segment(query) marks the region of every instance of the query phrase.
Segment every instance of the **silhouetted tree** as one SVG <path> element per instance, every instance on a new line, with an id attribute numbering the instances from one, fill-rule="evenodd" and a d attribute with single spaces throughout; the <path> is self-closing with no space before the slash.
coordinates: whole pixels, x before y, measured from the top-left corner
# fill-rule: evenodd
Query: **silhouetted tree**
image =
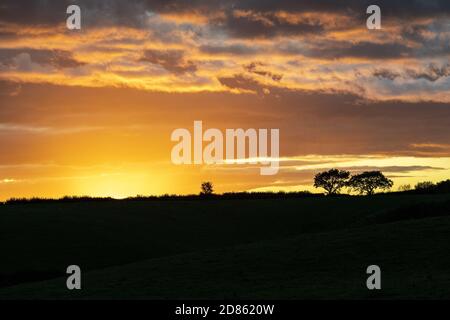
<path id="1" fill-rule="evenodd" d="M 403 192 L 410 191 L 411 189 L 411 185 L 409 184 L 403 184 L 405 185 L 401 185 L 398 187 L 398 191 Z"/>
<path id="2" fill-rule="evenodd" d="M 362 194 L 370 195 L 374 194 L 376 189 L 385 189 L 383 190 L 390 189 L 393 185 L 393 181 L 384 176 L 382 172 L 378 171 L 369 171 L 359 174 L 355 175 L 351 177 L 347 185 L 352 189 Z"/>
<path id="3" fill-rule="evenodd" d="M 436 184 L 436 188 L 438 192 L 446 192 L 444 193 L 450 192 L 450 180 L 444 180 L 446 181 L 442 181 Z"/>
<path id="4" fill-rule="evenodd" d="M 350 172 L 336 169 L 331 169 L 331 170 L 319 173 L 315 175 L 314 180 L 314 187 L 319 189 L 319 187 L 324 189 L 328 195 L 338 194 L 342 188 L 342 187 L 346 186 L 347 181 L 350 175 Z"/>
<path id="5" fill-rule="evenodd" d="M 201 190 L 200 194 L 203 195 L 209 195 L 213 194 L 214 190 L 213 189 L 213 184 L 210 182 L 203 182 L 201 185 Z"/>
<path id="6" fill-rule="evenodd" d="M 435 184 L 433 182 L 429 181 L 424 181 L 416 184 L 415 189 L 416 190 L 422 192 L 427 192 L 431 191 L 435 188 Z"/>

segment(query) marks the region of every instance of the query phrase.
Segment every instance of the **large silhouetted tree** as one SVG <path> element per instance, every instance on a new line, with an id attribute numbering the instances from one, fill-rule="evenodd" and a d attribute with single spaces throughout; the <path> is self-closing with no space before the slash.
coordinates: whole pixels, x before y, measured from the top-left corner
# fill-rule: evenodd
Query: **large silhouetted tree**
<path id="1" fill-rule="evenodd" d="M 336 169 L 331 169 L 331 170 L 319 173 L 315 175 L 314 182 L 314 187 L 319 188 L 319 187 L 324 189 L 328 195 L 338 194 L 342 188 L 346 185 L 350 175 L 350 172 Z"/>
<path id="2" fill-rule="evenodd" d="M 381 189 L 385 190 L 390 189 L 393 185 L 393 181 L 384 176 L 382 172 L 378 171 L 369 171 L 359 174 L 355 175 L 351 177 L 347 185 L 352 189 L 362 194 L 370 195 L 374 194 L 376 189 Z"/>

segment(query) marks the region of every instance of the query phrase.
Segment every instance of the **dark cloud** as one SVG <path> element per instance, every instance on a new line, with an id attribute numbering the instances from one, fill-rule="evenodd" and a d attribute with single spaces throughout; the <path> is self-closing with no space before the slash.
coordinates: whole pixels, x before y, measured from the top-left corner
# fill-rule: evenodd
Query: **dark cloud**
<path id="1" fill-rule="evenodd" d="M 4 0 L 0 6 L 0 21 L 5 22 L 27 25 L 53 25 L 65 22 L 66 16 L 66 9 L 68 5 L 69 1 L 47 1 L 43 0 L 39 1 L 27 0 L 20 1 Z"/>
<path id="2" fill-rule="evenodd" d="M 450 3 L 446 0 L 437 0 L 433 1 L 425 0 L 416 0 L 412 1 L 406 0 L 379 0 L 375 3 L 370 0 L 348 0 L 344 2 L 332 0 L 310 0 L 306 1 L 290 0 L 279 0 L 275 1 L 269 0 L 245 0 L 239 2 L 236 7 L 244 9 L 251 9 L 266 12 L 271 12 L 279 10 L 284 10 L 290 12 L 316 12 L 350 14 L 356 14 L 366 17 L 365 10 L 369 5 L 377 4 L 382 10 L 384 16 L 397 18 L 419 16 L 435 16 L 450 13 Z"/>
<path id="3" fill-rule="evenodd" d="M 352 172 L 376 171 L 381 171 L 389 173 L 408 173 L 414 171 L 437 170 L 445 170 L 445 168 L 428 166 L 358 166 L 354 167 L 340 167 L 341 170 L 344 170 Z"/>
<path id="4" fill-rule="evenodd" d="M 405 79 L 424 79 L 429 81 L 434 82 L 444 77 L 450 77 L 450 63 L 440 66 L 434 63 L 430 63 L 428 66 L 420 70 L 408 69 L 400 73 L 386 69 L 376 69 L 372 74 L 376 77 L 380 79 L 387 79 L 392 81 L 397 78 L 401 77 Z"/>
<path id="5" fill-rule="evenodd" d="M 248 76 L 242 74 L 238 74 L 231 77 L 219 77 L 218 79 L 221 84 L 229 88 L 234 89 L 238 89 L 250 91 L 256 93 L 262 93 L 267 92 L 268 89 L 262 84 L 258 81 Z"/>
<path id="6" fill-rule="evenodd" d="M 450 76 L 450 65 L 448 62 L 447 64 L 440 67 L 433 63 L 427 66 L 424 70 L 418 71 L 410 69 L 409 68 L 406 72 L 407 76 L 413 79 L 424 79 L 433 82 L 443 77 L 447 77 Z"/>
<path id="7" fill-rule="evenodd" d="M 261 48 L 244 45 L 204 45 L 199 47 L 200 51 L 201 51 L 208 54 L 220 54 L 241 55 L 252 55 L 261 52 Z"/>
<path id="8" fill-rule="evenodd" d="M 82 25 L 86 27 L 89 26 L 101 26 L 122 25 L 136 27 L 144 27 L 145 11 L 147 6 L 145 1 L 95 0 L 79 0 L 75 2 L 71 0 L 23 0 L 19 1 L 7 0 L 2 0 L 2 4 L 0 7 L 0 21 L 11 23 L 26 25 L 54 25 L 65 24 L 66 20 L 68 16 L 66 10 L 68 6 L 74 4 L 79 5 L 82 11 Z"/>
<path id="9" fill-rule="evenodd" d="M 449 154 L 450 152 L 450 144 L 441 144 L 427 143 L 424 143 L 420 144 L 413 144 L 410 146 L 412 151 L 423 153 L 421 154 L 433 155 L 437 156 L 441 154 Z"/>
<path id="10" fill-rule="evenodd" d="M 45 50 L 25 48 L 20 48 L 8 49 L 2 48 L 4 49 L 0 49 L 0 64 L 7 66 L 14 66 L 16 63 L 14 59 L 23 54 L 29 55 L 31 62 L 33 62 L 43 66 L 48 65 L 59 69 L 62 68 L 73 68 L 85 65 L 85 63 L 80 61 L 76 60 L 71 52 L 63 50 Z"/>
<path id="11" fill-rule="evenodd" d="M 185 60 L 183 51 L 179 50 L 145 50 L 143 56 L 140 60 L 154 64 L 159 65 L 168 71 L 177 74 L 182 74 L 188 72 L 194 72 L 198 69 L 195 63 L 189 60 Z"/>
<path id="12" fill-rule="evenodd" d="M 289 22 L 278 17 L 275 12 L 264 13 L 252 12 L 237 14 L 236 11 L 229 11 L 225 19 L 221 19 L 215 23 L 227 31 L 230 36 L 237 38 L 270 38 L 278 36 L 284 36 L 316 34 L 322 33 L 325 30 L 320 20 L 314 20 L 306 18 L 298 22 Z"/>
<path id="13" fill-rule="evenodd" d="M 356 27 L 365 28 L 366 9 L 373 1 L 348 0 L 344 3 L 330 0 L 303 1 L 291 0 L 246 0 L 235 2 L 223 0 L 196 0 L 192 1 L 172 0 L 134 0 L 130 1 L 112 0 L 78 0 L 77 4 L 82 8 L 82 29 L 107 26 L 125 26 L 144 29 L 149 28 L 148 19 L 156 13 L 188 13 L 202 15 L 208 20 L 208 32 L 220 35 L 226 34 L 232 38 L 240 39 L 306 35 L 317 36 L 318 40 L 305 40 L 303 44 L 289 45 L 278 49 L 284 54 L 302 54 L 306 56 L 327 59 L 351 57 L 382 59 L 391 59 L 416 56 L 417 57 L 442 56 L 450 53 L 450 46 L 445 35 L 448 30 L 448 17 L 450 13 L 450 1 L 446 0 L 427 1 L 423 0 L 408 1 L 404 0 L 381 0 L 376 3 L 381 7 L 383 20 L 391 19 L 404 27 L 399 38 L 402 42 L 385 43 L 341 41 L 332 41 L 319 36 L 331 30 L 343 30 Z M 66 7 L 74 1 L 66 0 L 24 0 L 19 2 L 15 0 L 3 0 L 0 9 L 0 22 L 24 25 L 63 25 L 67 17 Z M 213 54 L 247 55 L 259 53 L 260 48 L 244 45 L 213 45 L 204 43 L 200 48 L 202 52 Z M 172 29 L 181 30 L 187 26 L 157 23 L 154 29 L 148 31 L 164 42 L 181 41 Z M 286 19 L 279 15 L 280 11 L 294 14 L 311 13 L 329 14 L 332 23 L 321 21 L 321 18 L 306 15 L 297 21 Z M 422 17 L 432 17 L 433 21 L 425 25 L 413 20 Z M 11 37 L 11 31 L 0 31 L 0 37 Z M 435 40 L 425 36 L 431 32 L 436 35 Z M 195 30 L 197 36 L 204 35 L 203 30 Z M 410 41 L 416 42 L 417 46 L 410 46 Z"/>
<path id="14" fill-rule="evenodd" d="M 314 40 L 298 43 L 290 41 L 282 44 L 276 49 L 280 53 L 288 55 L 302 55 L 307 57 L 323 59 L 356 58 L 377 59 L 398 59 L 415 55 L 417 50 L 402 43 L 392 42 L 380 43 L 365 41 L 338 41 L 328 40 L 323 38 L 323 39 Z"/>
<path id="15" fill-rule="evenodd" d="M 419 43 L 422 43 L 426 41 L 426 33 L 429 29 L 427 25 L 409 25 L 405 27 L 404 27 L 401 33 L 401 35 L 404 39 L 412 41 Z"/>
<path id="16" fill-rule="evenodd" d="M 345 15 L 355 17 L 363 22 L 366 15 L 365 9 L 374 2 L 367 0 L 349 0 L 344 2 L 332 0 L 309 0 L 305 1 L 291 0 L 244 0 L 237 2 L 232 2 L 225 0 L 195 0 L 191 1 L 179 0 L 133 0 L 129 1 L 115 0 L 77 0 L 76 4 L 82 8 L 84 20 L 89 24 L 110 25 L 144 26 L 145 12 L 160 12 L 164 13 L 195 12 L 206 15 L 213 12 L 230 12 L 234 10 L 250 10 L 267 16 L 273 22 L 275 27 L 270 30 L 258 23 L 250 23 L 248 19 L 231 19 L 224 25 L 238 35 L 261 35 L 265 31 L 275 35 L 274 29 L 278 29 L 282 32 L 316 32 L 319 26 L 306 21 L 296 25 L 281 22 L 271 15 L 276 11 L 297 12 L 313 12 Z M 0 21 L 31 25 L 36 24 L 59 24 L 65 22 L 67 6 L 75 3 L 71 0 L 3 0 L 0 9 Z M 413 1 L 403 0 L 379 0 L 376 4 L 381 7 L 383 16 L 387 18 L 400 19 L 410 19 L 414 17 L 431 17 L 444 16 L 450 14 L 450 2 L 446 0 L 417 0 Z M 258 26 L 263 28 L 262 31 L 257 30 Z M 238 31 L 242 28 L 242 33 Z"/>
<path id="17" fill-rule="evenodd" d="M 324 58 L 329 59 L 351 57 L 356 58 L 379 59 L 393 59 L 407 57 L 412 55 L 414 51 L 413 49 L 404 44 L 398 43 L 376 43 L 364 41 L 359 42 L 341 41 L 337 42 L 329 41 L 324 41 L 316 44 L 305 50 L 301 50 L 304 55 L 311 57 Z"/>
<path id="18" fill-rule="evenodd" d="M 251 63 L 243 66 L 246 71 L 250 73 L 253 73 L 259 75 L 268 77 L 275 81 L 279 82 L 282 79 L 283 75 L 281 74 L 273 73 L 270 71 L 264 69 L 263 67 L 266 66 L 264 63 L 258 62 L 253 62 Z"/>
<path id="19" fill-rule="evenodd" d="M 400 75 L 400 74 L 396 72 L 388 70 L 389 69 L 378 69 L 373 72 L 373 76 L 374 76 L 380 79 L 387 79 L 392 81 L 401 76 Z"/>

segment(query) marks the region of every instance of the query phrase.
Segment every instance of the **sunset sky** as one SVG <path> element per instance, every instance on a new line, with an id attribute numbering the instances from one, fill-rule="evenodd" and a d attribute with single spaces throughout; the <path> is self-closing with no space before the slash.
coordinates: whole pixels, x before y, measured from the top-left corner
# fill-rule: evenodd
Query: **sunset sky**
<path id="1" fill-rule="evenodd" d="M 382 30 L 368 30 L 366 9 L 373 1 L 226 0 L 166 1 L 130 0 L 27 1 L 1 0 L 0 6 L 0 200 L 15 197 L 82 195 L 122 197 L 166 193 L 198 193 L 201 181 L 212 180 L 217 192 L 261 190 L 312 190 L 314 173 L 336 167 L 352 171 L 381 170 L 395 182 L 394 188 L 427 180 L 438 181 L 450 178 L 450 0 L 375 1 L 381 9 Z M 192 130 L 194 120 L 202 120 L 205 128 L 280 128 L 280 170 L 276 176 L 260 176 L 259 165 L 174 165 L 171 161 L 171 132 L 179 127 Z M 81 7 L 81 30 L 67 30 L 66 9 L 70 3 Z"/>

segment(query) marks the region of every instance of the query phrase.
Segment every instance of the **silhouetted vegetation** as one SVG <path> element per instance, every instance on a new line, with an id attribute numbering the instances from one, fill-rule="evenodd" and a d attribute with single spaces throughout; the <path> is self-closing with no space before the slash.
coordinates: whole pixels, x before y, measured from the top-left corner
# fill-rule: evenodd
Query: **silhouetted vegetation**
<path id="1" fill-rule="evenodd" d="M 347 185 L 352 189 L 356 191 L 361 194 L 373 195 L 376 189 L 389 190 L 393 185 L 393 181 L 387 178 L 379 171 L 367 171 L 360 174 L 354 175 L 349 180 Z"/>
<path id="2" fill-rule="evenodd" d="M 445 193 L 450 193 L 450 180 L 448 179 L 443 181 L 442 181 L 435 184 L 432 182 L 428 181 L 420 182 L 415 186 L 414 193 L 426 194 Z"/>
<path id="3" fill-rule="evenodd" d="M 80 196 L 65 196 L 61 198 L 41 198 L 37 197 L 29 198 L 12 198 L 5 201 L 5 204 L 18 204 L 37 203 L 60 202 L 92 202 L 111 201 L 115 201 L 116 199 L 109 197 L 100 197 Z"/>
<path id="4" fill-rule="evenodd" d="M 398 191 L 403 192 L 410 191 L 411 189 L 411 185 L 409 184 L 403 184 L 405 185 L 401 185 L 398 187 Z"/>
<path id="5" fill-rule="evenodd" d="M 81 202 L 97 202 L 120 201 L 175 201 L 198 200 L 204 199 L 204 196 L 200 194 L 183 195 L 171 194 L 166 194 L 162 195 L 138 195 L 134 197 L 130 197 L 123 199 L 116 199 L 109 197 L 70 196 L 65 196 L 61 198 L 17 198 L 12 198 L 5 201 L 4 204 L 12 205 L 15 204 L 42 203 L 49 203 L 56 202 L 60 203 Z M 210 194 L 207 199 L 221 199 L 225 200 L 244 199 L 287 199 L 311 197 L 320 197 L 324 194 L 312 193 L 308 191 L 302 191 L 286 192 L 282 191 L 276 192 L 247 192 L 228 192 L 221 194 Z M 413 190 L 400 186 L 398 192 L 390 192 L 393 194 L 427 194 L 450 193 L 450 179 L 433 184 L 426 183 L 429 187 L 416 188 Z M 343 194 L 338 195 L 342 197 L 350 197 L 353 195 Z"/>
<path id="6" fill-rule="evenodd" d="M 368 171 L 358 174 L 350 176 L 350 172 L 344 170 L 333 169 L 318 173 L 314 176 L 314 187 L 319 188 L 323 188 L 326 192 L 327 195 L 334 195 L 339 194 L 341 189 L 347 187 L 359 193 L 360 194 L 373 195 L 377 189 L 388 190 L 393 186 L 393 181 L 384 176 L 380 171 Z"/>
<path id="7" fill-rule="evenodd" d="M 433 182 L 429 181 L 423 181 L 425 182 L 420 182 L 416 184 L 415 189 L 415 190 L 419 191 L 424 192 L 430 191 L 435 188 L 435 184 Z"/>
<path id="8" fill-rule="evenodd" d="M 211 182 L 207 181 L 208 182 L 204 182 L 201 184 L 201 188 L 200 195 L 207 196 L 209 196 L 213 194 L 214 192 L 213 188 L 213 184 Z"/>
<path id="9" fill-rule="evenodd" d="M 316 174 L 314 178 L 314 187 L 319 188 L 323 188 L 326 192 L 327 195 L 332 195 L 339 194 L 342 188 L 347 185 L 348 180 L 350 176 L 350 172 L 336 169 L 332 169 L 327 171 Z"/>
<path id="10" fill-rule="evenodd" d="M 445 180 L 437 183 L 435 188 L 437 192 L 443 193 L 447 193 L 450 192 L 450 180 Z"/>
<path id="11" fill-rule="evenodd" d="M 13 198 L 6 200 L 5 203 L 10 205 L 15 204 L 42 203 L 47 203 L 56 202 L 60 203 L 71 202 L 104 202 L 113 201 L 117 202 L 138 201 L 175 201 L 200 200 L 204 198 L 201 194 L 196 194 L 186 195 L 168 194 L 162 195 L 152 195 L 146 196 L 142 195 L 138 195 L 134 197 L 130 197 L 123 199 L 116 199 L 108 197 L 91 197 L 85 196 L 81 197 L 73 196 L 66 196 L 62 198 Z M 221 199 L 225 200 L 242 199 L 261 199 L 292 198 L 315 197 L 320 197 L 324 195 L 320 194 L 314 194 L 308 191 L 288 192 L 279 191 L 281 192 L 229 192 L 221 194 L 212 194 L 207 197 L 210 199 Z"/>

